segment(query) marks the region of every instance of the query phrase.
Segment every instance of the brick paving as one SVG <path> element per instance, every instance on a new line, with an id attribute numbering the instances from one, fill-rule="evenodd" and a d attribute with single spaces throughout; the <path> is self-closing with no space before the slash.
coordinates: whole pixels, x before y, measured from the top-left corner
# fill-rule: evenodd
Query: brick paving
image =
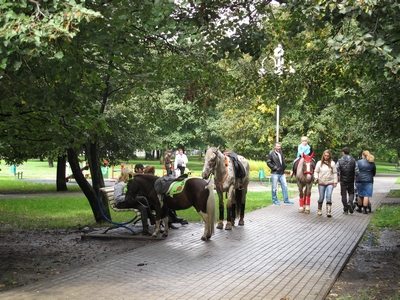
<path id="1" fill-rule="evenodd" d="M 333 218 L 327 218 L 324 205 L 322 217 L 317 215 L 317 189 L 314 185 L 313 190 L 310 214 L 298 213 L 297 199 L 292 199 L 296 205 L 274 205 L 246 214 L 245 219 L 245 226 L 235 226 L 232 231 L 218 230 L 211 240 L 206 242 L 199 240 L 204 230 L 201 223 L 192 223 L 177 230 L 171 230 L 168 238 L 150 242 L 145 246 L 98 263 L 86 266 L 21 287 L 0 294 L 1 299 L 166 299 L 324 299 L 363 235 L 372 215 L 367 215 L 356 213 L 343 216 L 339 186 L 334 190 L 332 212 Z M 375 211 L 391 188 L 399 188 L 394 185 L 396 177 L 376 177 L 371 209 Z"/>

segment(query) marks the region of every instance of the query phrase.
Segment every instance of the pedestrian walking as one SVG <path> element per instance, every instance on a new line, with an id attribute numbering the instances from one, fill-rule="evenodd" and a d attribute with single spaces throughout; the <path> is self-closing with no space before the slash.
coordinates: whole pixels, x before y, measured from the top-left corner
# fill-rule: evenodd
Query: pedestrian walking
<path id="1" fill-rule="evenodd" d="M 348 212 L 353 213 L 353 208 L 352 203 L 354 199 L 354 195 L 355 179 L 358 175 L 359 171 L 357 163 L 354 158 L 350 156 L 350 150 L 347 146 L 342 149 L 342 157 L 338 161 L 336 165 L 338 177 L 340 183 L 341 193 L 341 198 L 343 206 L 343 213 L 348 215 Z"/>
<path id="2" fill-rule="evenodd" d="M 361 211 L 365 214 L 369 213 L 367 210 L 371 204 L 369 202 L 372 196 L 373 188 L 374 177 L 376 173 L 376 167 L 374 161 L 374 156 L 367 150 L 362 151 L 362 158 L 357 163 L 359 170 L 359 174 L 356 179 L 356 186 L 358 195 L 357 200 L 357 206 L 356 211 L 361 212 Z"/>
<path id="3" fill-rule="evenodd" d="M 336 188 L 338 180 L 336 165 L 332 159 L 332 155 L 330 150 L 325 150 L 322 155 L 321 160 L 317 162 L 316 167 L 314 173 L 314 182 L 318 184 L 319 197 L 318 202 L 318 215 L 321 216 L 322 214 L 322 209 L 324 198 L 326 198 L 326 209 L 327 217 L 331 217 L 332 197 L 333 189 Z"/>

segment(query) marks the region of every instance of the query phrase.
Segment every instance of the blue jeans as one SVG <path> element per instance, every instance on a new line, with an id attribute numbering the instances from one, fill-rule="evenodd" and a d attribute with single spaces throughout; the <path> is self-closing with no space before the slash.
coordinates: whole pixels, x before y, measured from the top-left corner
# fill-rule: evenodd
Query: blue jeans
<path id="1" fill-rule="evenodd" d="M 272 201 L 278 201 L 277 195 L 278 185 L 278 181 L 280 182 L 282 189 L 282 190 L 284 201 L 289 201 L 288 196 L 288 191 L 287 187 L 286 178 L 285 174 L 273 174 L 272 172 L 271 176 L 272 190 Z"/>
<path id="2" fill-rule="evenodd" d="M 334 187 L 334 185 L 318 185 L 319 196 L 318 203 L 322 204 L 326 194 L 326 204 L 332 204 L 332 195 Z"/>

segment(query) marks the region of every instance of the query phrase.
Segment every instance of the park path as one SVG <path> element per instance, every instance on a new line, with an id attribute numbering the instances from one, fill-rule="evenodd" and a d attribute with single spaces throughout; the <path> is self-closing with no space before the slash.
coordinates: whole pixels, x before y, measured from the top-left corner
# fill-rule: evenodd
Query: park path
<path id="1" fill-rule="evenodd" d="M 297 205 L 274 205 L 248 213 L 245 217 L 245 226 L 235 226 L 232 231 L 218 230 L 209 242 L 200 241 L 204 226 L 199 223 L 192 223 L 177 230 L 170 231 L 169 238 L 151 241 L 146 246 L 113 257 L 107 260 L 58 275 L 0 294 L 1 299 L 152 299 L 324 299 L 363 235 L 372 215 L 356 214 L 343 215 L 338 187 L 334 190 L 333 217 L 318 216 L 316 211 L 317 189 L 313 188 L 311 214 L 298 213 Z M 390 189 L 399 187 L 394 184 L 396 177 L 376 177 L 372 205 L 373 212 L 385 201 L 385 196 Z M 134 242 L 134 236 L 126 242 Z M 106 237 L 111 238 L 113 233 Z"/>

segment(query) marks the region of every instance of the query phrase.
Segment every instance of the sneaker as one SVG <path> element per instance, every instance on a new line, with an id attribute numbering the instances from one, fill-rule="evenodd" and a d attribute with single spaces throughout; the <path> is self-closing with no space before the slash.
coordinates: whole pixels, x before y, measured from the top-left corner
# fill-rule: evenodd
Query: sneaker
<path id="1" fill-rule="evenodd" d="M 276 205 L 280 205 L 280 202 L 278 201 L 273 201 L 273 204 Z"/>
<path id="2" fill-rule="evenodd" d="M 350 214 L 353 214 L 353 207 L 349 202 L 347 205 L 348 210 Z"/>
<path id="3" fill-rule="evenodd" d="M 285 203 L 283 204 L 293 204 L 295 203 L 288 200 L 283 202 Z"/>
<path id="4" fill-rule="evenodd" d="M 346 209 L 343 213 L 343 214 L 348 215 L 348 211 Z"/>

